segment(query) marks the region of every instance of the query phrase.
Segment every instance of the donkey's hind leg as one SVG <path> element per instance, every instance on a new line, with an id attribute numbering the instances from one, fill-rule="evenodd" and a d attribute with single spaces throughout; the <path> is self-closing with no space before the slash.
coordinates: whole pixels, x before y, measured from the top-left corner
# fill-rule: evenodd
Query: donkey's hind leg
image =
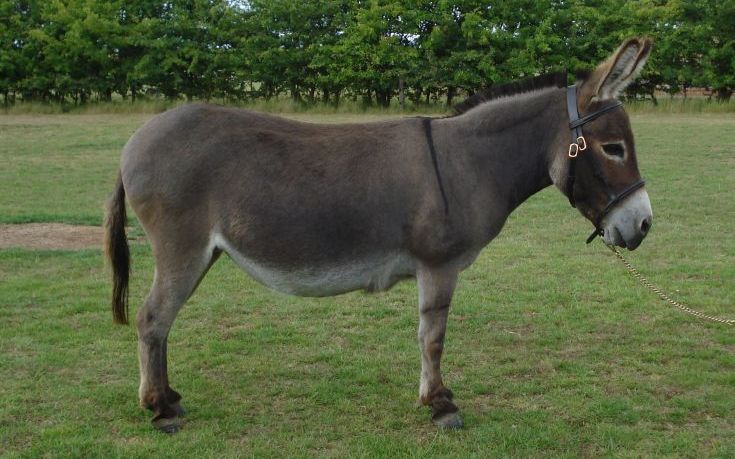
<path id="1" fill-rule="evenodd" d="M 431 407 L 432 421 L 438 426 L 444 428 L 458 428 L 462 426 L 462 421 L 457 407 L 452 400 L 453 396 L 451 391 L 444 386 L 440 371 L 440 362 L 443 351 L 443 345 L 449 309 L 458 274 L 457 268 L 451 267 L 434 267 L 420 266 L 417 273 L 419 292 L 419 319 L 418 339 L 421 352 L 421 377 L 419 394 L 421 403 Z"/>
<path id="2" fill-rule="evenodd" d="M 140 373 L 139 399 L 142 406 L 151 410 L 155 415 L 153 422 L 155 427 L 168 433 L 179 431 L 180 417 L 184 412 L 179 403 L 181 396 L 170 387 L 167 368 L 167 340 L 170 329 L 179 310 L 191 295 L 209 268 L 218 257 L 220 251 L 203 247 L 199 250 L 193 250 L 189 247 L 165 253 L 154 248 L 156 267 L 153 284 L 142 308 L 138 311 L 137 320 Z"/>

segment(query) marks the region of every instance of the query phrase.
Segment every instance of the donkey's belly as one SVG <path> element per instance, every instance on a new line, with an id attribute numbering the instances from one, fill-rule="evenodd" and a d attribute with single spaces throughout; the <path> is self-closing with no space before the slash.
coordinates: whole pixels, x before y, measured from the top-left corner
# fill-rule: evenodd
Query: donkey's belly
<path id="1" fill-rule="evenodd" d="M 410 255 L 398 252 L 390 253 L 380 253 L 352 260 L 342 261 L 316 267 L 302 266 L 275 266 L 253 259 L 242 253 L 220 235 L 215 234 L 212 239 L 212 245 L 224 251 L 244 270 L 261 283 L 277 291 L 299 296 L 329 296 L 362 289 L 369 291 L 386 290 L 402 279 L 413 276 L 415 272 L 415 261 Z"/>

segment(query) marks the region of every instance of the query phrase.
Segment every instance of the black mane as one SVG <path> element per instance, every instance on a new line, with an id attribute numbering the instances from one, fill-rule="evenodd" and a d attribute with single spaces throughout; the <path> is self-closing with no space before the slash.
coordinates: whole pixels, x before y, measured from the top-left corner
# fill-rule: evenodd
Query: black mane
<path id="1" fill-rule="evenodd" d="M 454 115 L 460 115 L 485 102 L 502 97 L 553 87 L 562 88 L 567 86 L 567 72 L 555 72 L 545 74 L 538 76 L 493 86 L 476 93 L 453 107 Z"/>

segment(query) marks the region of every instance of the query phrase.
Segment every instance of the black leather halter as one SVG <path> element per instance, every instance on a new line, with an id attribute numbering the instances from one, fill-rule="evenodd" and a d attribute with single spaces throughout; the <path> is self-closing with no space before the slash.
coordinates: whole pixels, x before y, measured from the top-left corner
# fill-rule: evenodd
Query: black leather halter
<path id="1" fill-rule="evenodd" d="M 579 116 L 577 105 L 577 85 L 567 86 L 566 98 L 569 121 L 569 127 L 571 131 L 571 141 L 568 152 L 570 163 L 566 183 L 564 187 L 567 196 L 572 207 L 576 207 L 576 202 L 574 196 L 574 190 L 576 175 L 576 159 L 581 151 L 587 150 L 587 143 L 583 135 L 582 126 L 608 112 L 622 106 L 621 102 L 617 101 L 583 117 Z M 616 195 L 611 197 L 606 206 L 598 215 L 595 222 L 595 229 L 586 241 L 588 245 L 595 237 L 604 235 L 604 231 L 601 227 L 602 221 L 612 209 L 635 191 L 644 186 L 646 181 L 640 179 Z"/>

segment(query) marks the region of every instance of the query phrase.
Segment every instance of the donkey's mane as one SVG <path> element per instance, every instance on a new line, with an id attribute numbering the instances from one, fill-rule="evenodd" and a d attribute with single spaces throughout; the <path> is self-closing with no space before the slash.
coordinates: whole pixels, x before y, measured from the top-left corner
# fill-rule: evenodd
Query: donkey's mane
<path id="1" fill-rule="evenodd" d="M 495 85 L 478 92 L 453 107 L 454 115 L 460 115 L 486 102 L 503 97 L 554 87 L 561 88 L 567 86 L 567 73 L 560 71 L 506 83 L 501 85 Z"/>

